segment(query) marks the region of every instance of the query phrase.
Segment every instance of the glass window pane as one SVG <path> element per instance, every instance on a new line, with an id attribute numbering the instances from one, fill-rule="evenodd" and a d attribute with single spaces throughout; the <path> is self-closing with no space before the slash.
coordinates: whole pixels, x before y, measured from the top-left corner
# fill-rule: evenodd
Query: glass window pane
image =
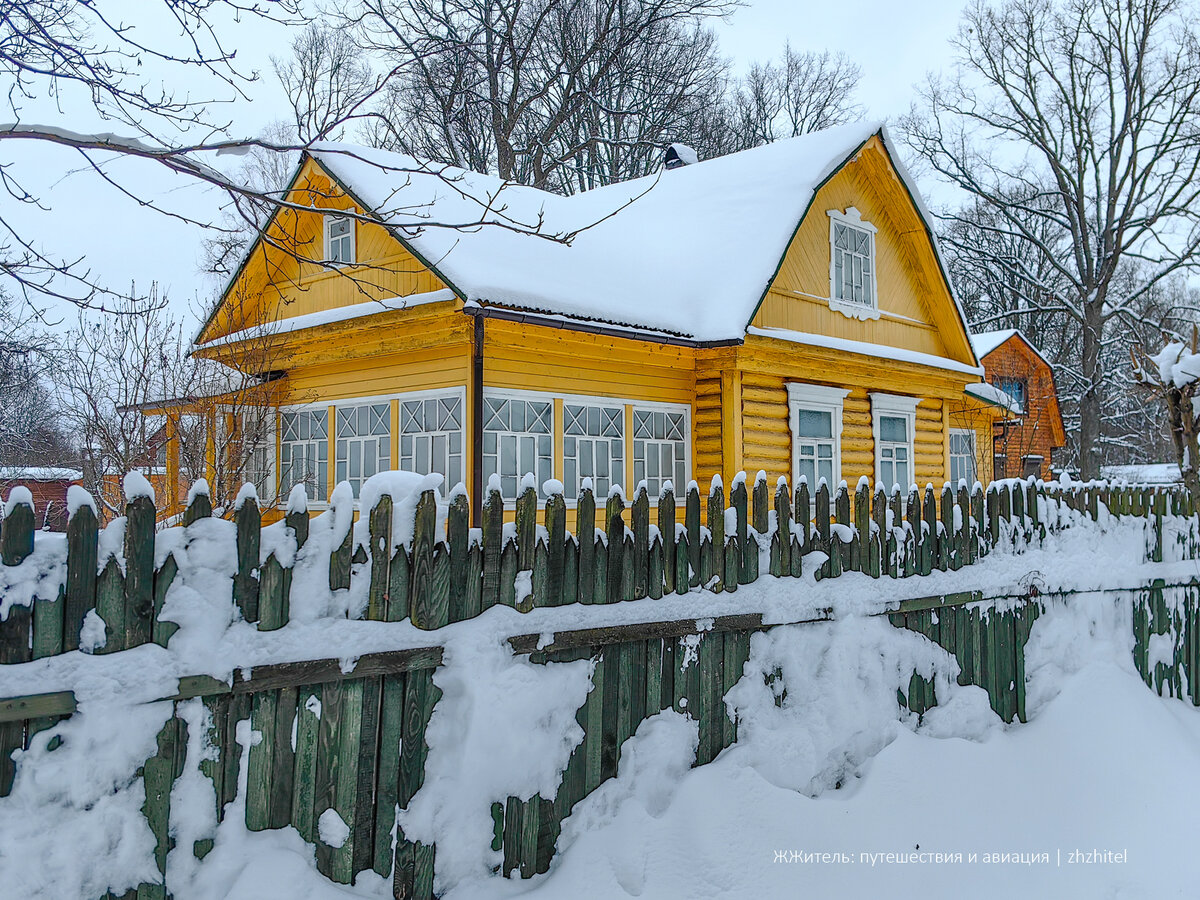
<path id="1" fill-rule="evenodd" d="M 798 409 L 798 433 L 800 437 L 832 438 L 832 412 Z"/>
<path id="2" fill-rule="evenodd" d="M 520 439 L 520 462 L 518 474 L 523 475 L 528 473 L 535 472 L 535 459 L 536 455 L 534 438 L 531 436 L 522 436 Z"/>
<path id="3" fill-rule="evenodd" d="M 887 416 L 880 416 L 880 438 L 886 441 L 903 442 L 907 441 L 907 420 L 903 418 Z"/>

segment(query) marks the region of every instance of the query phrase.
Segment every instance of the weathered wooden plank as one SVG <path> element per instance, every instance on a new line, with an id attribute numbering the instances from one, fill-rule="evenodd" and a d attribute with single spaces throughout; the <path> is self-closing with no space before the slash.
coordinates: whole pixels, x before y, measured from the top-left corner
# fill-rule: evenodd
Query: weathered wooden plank
<path id="1" fill-rule="evenodd" d="M 85 617 L 96 605 L 97 553 L 97 522 L 94 506 L 81 503 L 70 517 L 67 528 L 67 550 L 63 642 L 63 649 L 67 652 L 78 649 L 81 628 Z"/>
<path id="2" fill-rule="evenodd" d="M 616 775 L 619 755 L 621 723 L 620 709 L 621 665 L 622 654 L 619 646 L 607 648 L 600 662 L 604 667 L 600 741 L 600 780 L 603 781 Z"/>
<path id="3" fill-rule="evenodd" d="M 707 526 L 709 530 L 712 550 L 712 569 L 718 580 L 712 588 L 716 593 L 724 590 L 725 570 L 725 507 L 723 485 L 718 475 L 714 476 L 711 483 L 707 503 Z"/>
<path id="4" fill-rule="evenodd" d="M 410 598 L 412 575 L 409 551 L 403 546 L 398 546 L 392 558 L 389 568 L 389 583 L 385 616 L 388 621 L 401 621 L 409 617 L 411 611 Z"/>
<path id="5" fill-rule="evenodd" d="M 664 568 L 663 564 L 664 546 L 660 535 L 656 534 L 648 553 L 648 596 L 653 599 L 659 599 L 663 596 L 664 586 Z"/>
<path id="6" fill-rule="evenodd" d="M 125 617 L 125 647 L 132 647 L 151 642 L 154 617 L 154 535 L 156 514 L 153 499 L 148 496 L 136 496 L 126 504 L 126 525 L 124 539 L 125 573 L 124 583 L 126 612 Z"/>
<path id="7" fill-rule="evenodd" d="M 765 471 L 760 470 L 756 475 L 751 495 L 751 521 L 754 531 L 761 535 L 767 534 L 769 519 L 769 507 L 767 477 Z"/>
<path id="8" fill-rule="evenodd" d="M 733 584 L 745 584 L 750 580 L 748 547 L 749 529 L 747 503 L 747 491 L 744 478 L 740 477 L 735 480 L 730 492 L 730 505 L 734 510 L 736 526 L 734 536 L 736 541 L 737 555 L 737 576 Z M 731 585 L 727 582 L 726 589 L 731 589 Z"/>
<path id="9" fill-rule="evenodd" d="M 605 531 L 607 539 L 607 580 L 605 596 L 605 602 L 610 603 L 619 602 L 622 598 L 622 583 L 624 572 L 624 546 L 625 526 L 623 516 L 624 502 L 619 492 L 615 491 L 608 496 L 605 513 Z"/>
<path id="10" fill-rule="evenodd" d="M 596 563 L 595 558 L 596 548 L 595 501 L 594 495 L 590 487 L 584 487 L 580 490 L 576 508 L 576 532 L 578 536 L 578 602 L 591 605 L 596 595 Z"/>
<path id="11" fill-rule="evenodd" d="M 692 588 L 700 584 L 700 555 L 701 549 L 700 518 L 700 501 L 698 487 L 695 482 L 690 482 L 687 487 L 685 514 L 685 525 L 688 541 L 688 559 L 690 570 L 689 584 Z"/>
<path id="12" fill-rule="evenodd" d="M 433 491 L 424 491 L 418 501 L 414 522 L 409 601 L 411 622 L 419 628 L 428 630 L 441 626 L 435 622 L 433 591 L 434 587 L 434 562 L 436 535 L 436 501 Z"/>
<path id="13" fill-rule="evenodd" d="M 108 653 L 124 649 L 124 643 L 126 632 L 124 621 L 125 608 L 123 579 L 116 559 L 110 557 L 97 579 L 96 594 L 96 611 L 105 624 L 105 644 L 95 652 Z"/>
<path id="14" fill-rule="evenodd" d="M 567 544 L 565 499 L 560 491 L 548 497 L 545 509 L 545 527 L 548 535 L 547 554 L 547 570 L 545 580 L 545 597 L 540 599 L 540 605 L 557 606 L 564 604 L 566 575 L 565 571 Z"/>
<path id="15" fill-rule="evenodd" d="M 482 608 L 486 609 L 500 602 L 501 586 L 501 558 L 504 547 L 503 501 L 498 478 L 489 483 L 487 498 L 482 511 L 483 567 Z"/>
<path id="16" fill-rule="evenodd" d="M 509 541 L 505 545 L 501 555 L 500 604 L 512 607 L 517 607 L 515 584 L 519 563 L 519 554 L 515 541 Z"/>
<path id="17" fill-rule="evenodd" d="M 323 685 L 321 689 L 321 710 L 317 733 L 316 766 L 313 793 L 314 798 L 313 821 L 314 834 L 319 834 L 319 820 L 330 809 L 337 810 L 337 796 L 338 776 L 342 761 L 338 755 L 341 748 L 340 734 L 343 727 L 343 695 L 348 683 L 336 682 Z M 327 877 L 334 878 L 333 868 L 336 849 L 318 839 L 316 843 L 316 858 L 318 870 Z"/>
<path id="18" fill-rule="evenodd" d="M 154 858 L 160 877 L 156 882 L 140 884 L 137 891 L 138 900 L 166 900 L 165 880 L 167 856 L 172 843 L 169 832 L 171 786 L 180 773 L 182 760 L 180 743 L 186 744 L 186 725 L 173 715 L 157 734 L 157 752 L 143 764 L 142 770 L 145 798 L 142 808 L 142 813 L 155 840 Z"/>
<path id="19" fill-rule="evenodd" d="M 152 627 L 153 639 L 155 643 L 165 647 L 174 633 L 178 630 L 178 626 L 175 622 L 162 619 L 161 614 L 165 604 L 167 594 L 178 572 L 178 566 L 175 559 L 174 554 L 168 554 L 162 565 L 154 575 L 154 607 Z"/>
<path id="20" fill-rule="evenodd" d="M 378 499 L 375 505 L 369 512 L 368 524 L 369 542 L 369 554 L 371 559 L 367 614 L 368 620 L 382 621 L 387 619 L 387 612 L 392 551 L 392 514 L 393 502 L 390 495 L 384 493 Z"/>
<path id="21" fill-rule="evenodd" d="M 667 485 L 660 495 L 657 512 L 658 518 L 658 526 L 662 542 L 662 559 L 663 593 L 673 593 L 675 589 L 675 553 L 676 503 L 674 489 Z"/>
<path id="22" fill-rule="evenodd" d="M 634 598 L 643 598 L 649 595 L 649 527 L 650 523 L 649 500 L 645 482 L 638 485 L 630 512 L 631 528 L 633 534 L 631 559 L 633 584 L 632 593 Z"/>
<path id="23" fill-rule="evenodd" d="M 300 687 L 297 695 L 296 744 L 294 762 L 294 776 L 291 809 L 291 822 L 305 841 L 316 842 L 315 794 L 317 773 L 318 739 L 322 708 L 322 690 L 319 685 Z"/>
<path id="24" fill-rule="evenodd" d="M 263 565 L 260 576 L 259 611 L 258 629 L 262 631 L 276 630 L 287 624 L 288 606 L 288 599 L 285 593 L 285 578 L 284 569 L 273 552 Z"/>
<path id="25" fill-rule="evenodd" d="M 400 751 L 404 722 L 405 674 L 382 676 L 380 693 L 379 740 L 374 808 L 372 869 L 385 879 L 391 874 L 393 865 L 392 832 L 396 820 L 395 811 L 397 802 L 400 771 Z"/>
<path id="26" fill-rule="evenodd" d="M 362 680 L 361 716 L 357 746 L 358 757 L 353 806 L 351 867 L 352 875 L 373 868 L 375 845 L 375 821 L 378 805 L 375 794 L 380 750 L 380 742 L 382 678 L 375 677 Z"/>
<path id="27" fill-rule="evenodd" d="M 272 750 L 270 794 L 267 827 L 273 829 L 290 825 L 296 764 L 296 752 L 293 748 L 293 733 L 298 731 L 296 722 L 299 697 L 299 687 L 286 687 L 278 690 L 276 700 L 276 714 L 274 726 L 274 744 Z"/>
<path id="28" fill-rule="evenodd" d="M 260 831 L 269 828 L 272 772 L 278 694 L 273 691 L 263 691 L 252 696 L 252 709 L 251 724 L 253 729 L 261 737 L 256 744 L 252 738 L 247 767 L 247 790 L 245 816 L 247 828 L 252 831 Z"/>
<path id="29" fill-rule="evenodd" d="M 241 504 L 235 511 L 237 554 L 237 571 L 234 578 L 234 599 L 244 619 L 249 622 L 257 622 L 258 616 L 259 583 L 255 575 L 260 563 L 261 517 L 258 504 L 254 497 L 241 497 Z"/>
<path id="30" fill-rule="evenodd" d="M 585 703 L 585 721 L 583 725 L 586 736 L 583 747 L 584 753 L 584 796 L 598 787 L 602 780 L 603 712 L 604 697 L 606 696 L 605 681 L 607 669 L 601 655 L 594 664 L 592 675 L 592 688 Z M 612 652 L 610 648 L 606 653 Z"/>
<path id="31" fill-rule="evenodd" d="M 61 654 L 63 649 L 64 599 L 61 587 L 56 597 L 48 598 L 37 597 L 34 602 L 32 614 L 32 636 L 31 659 L 38 659 Z M 4 628 L 6 623 L 0 623 L 0 631 Z"/>
<path id="32" fill-rule="evenodd" d="M 779 540 L 779 553 L 778 572 L 771 573 L 781 576 L 791 575 L 791 535 L 792 511 L 787 482 L 781 477 L 777 483 L 774 499 L 774 506 L 776 514 L 776 534 Z"/>

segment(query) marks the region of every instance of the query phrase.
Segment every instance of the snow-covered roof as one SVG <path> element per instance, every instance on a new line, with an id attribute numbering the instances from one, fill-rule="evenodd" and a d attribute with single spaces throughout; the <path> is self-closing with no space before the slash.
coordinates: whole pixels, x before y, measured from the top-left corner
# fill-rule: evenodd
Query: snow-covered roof
<path id="1" fill-rule="evenodd" d="M 75 469 L 60 467 L 38 466 L 7 466 L 0 468 L 0 481 L 35 481 L 39 482 L 56 481 L 80 481 L 83 477 L 83 473 Z"/>
<path id="2" fill-rule="evenodd" d="M 977 357 L 981 360 L 1010 338 L 1016 336 L 1029 347 L 1034 354 L 1049 366 L 1051 364 L 1036 346 L 1018 329 L 1005 329 L 992 331 L 971 334 L 971 343 Z"/>
<path id="3" fill-rule="evenodd" d="M 1023 415 L 1025 411 L 1021 403 L 1007 393 L 986 382 L 968 384 L 965 389 L 967 393 L 989 404 L 997 406 L 1018 415 Z"/>
<path id="4" fill-rule="evenodd" d="M 1176 484 L 1181 483 L 1182 479 L 1178 464 L 1170 463 L 1156 463 L 1154 464 L 1141 464 L 1101 466 L 1101 477 L 1106 480 L 1143 484 Z"/>
<path id="5" fill-rule="evenodd" d="M 926 214 L 914 185 L 900 163 L 884 126 L 869 122 L 838 127 L 566 197 L 381 150 L 333 143 L 314 144 L 309 153 L 360 203 L 377 215 L 418 255 L 466 300 L 671 333 L 699 341 L 741 339 L 817 189 L 874 135 L 879 133 L 922 215 Z M 494 224 L 473 228 L 443 227 L 481 221 Z M 546 235 L 573 236 L 569 243 L 548 239 Z"/>

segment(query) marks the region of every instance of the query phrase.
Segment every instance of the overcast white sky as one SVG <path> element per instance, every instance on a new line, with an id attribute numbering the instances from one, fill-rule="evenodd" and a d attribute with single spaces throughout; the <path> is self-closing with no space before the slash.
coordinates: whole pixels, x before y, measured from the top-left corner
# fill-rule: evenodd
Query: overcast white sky
<path id="1" fill-rule="evenodd" d="M 928 72 L 947 68 L 952 57 L 948 41 L 956 29 L 963 3 L 957 0 L 857 0 L 852 9 L 847 3 L 811 3 L 798 0 L 754 0 L 716 26 L 723 51 L 740 70 L 753 61 L 777 57 L 787 41 L 798 49 L 844 51 L 864 72 L 859 96 L 870 118 L 892 119 L 906 112 L 913 98 L 913 86 Z M 86 257 L 89 267 L 110 283 L 122 287 L 135 280 L 142 289 L 156 280 L 181 310 L 195 297 L 206 298 L 216 286 L 197 272 L 202 230 L 141 208 L 90 172 L 78 170 L 82 160 L 68 152 L 42 147 L 5 151 L 0 162 L 18 161 L 22 175 L 43 191 L 47 212 L 19 211 L 30 232 L 61 255 Z M 232 103 L 226 110 L 241 135 L 253 135 L 272 120 L 283 116 L 282 97 L 270 68 L 270 54 L 282 52 L 289 38 L 285 28 L 256 20 L 226 23 L 221 35 L 227 46 L 236 49 L 240 69 L 261 71 L 262 81 L 252 89 L 252 101 Z M 167 207 L 215 219 L 220 198 L 212 191 L 182 184 L 165 173 L 135 162 L 116 164 L 129 173 L 126 182 L 142 184 Z M 97 127 L 78 102 L 68 105 L 65 118 L 29 111 L 26 120 L 53 118 L 60 124 L 83 131 Z M 130 18 L 144 21 L 145 0 L 113 0 L 109 6 L 128 9 Z M 153 22 L 145 24 L 141 38 L 156 27 Z M 205 85 L 191 85 L 197 97 Z"/>

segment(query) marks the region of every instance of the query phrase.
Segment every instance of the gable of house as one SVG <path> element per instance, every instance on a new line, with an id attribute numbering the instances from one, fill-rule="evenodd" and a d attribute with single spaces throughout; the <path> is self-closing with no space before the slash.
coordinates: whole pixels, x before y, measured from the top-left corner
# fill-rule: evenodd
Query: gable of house
<path id="1" fill-rule="evenodd" d="M 285 205 L 278 208 L 250 247 L 197 338 L 198 345 L 229 338 L 235 333 L 362 305 L 367 311 L 394 298 L 428 294 L 447 289 L 443 281 L 384 225 L 358 220 L 352 222 L 357 265 L 337 268 L 320 264 L 325 252 L 324 213 L 294 207 L 312 207 L 316 210 L 349 211 L 368 218 L 373 212 L 355 198 L 320 163 L 309 157 L 302 161 L 285 196 Z M 335 317 L 327 316 L 308 324 L 313 327 Z"/>
<path id="2" fill-rule="evenodd" d="M 753 321 L 754 326 L 902 348 L 974 367 L 975 363 L 965 323 L 943 274 L 928 224 L 879 134 L 874 136 L 818 190 L 785 255 Z M 840 311 L 831 302 L 831 212 L 844 213 L 852 208 L 874 230 L 875 276 L 879 315 Z"/>

